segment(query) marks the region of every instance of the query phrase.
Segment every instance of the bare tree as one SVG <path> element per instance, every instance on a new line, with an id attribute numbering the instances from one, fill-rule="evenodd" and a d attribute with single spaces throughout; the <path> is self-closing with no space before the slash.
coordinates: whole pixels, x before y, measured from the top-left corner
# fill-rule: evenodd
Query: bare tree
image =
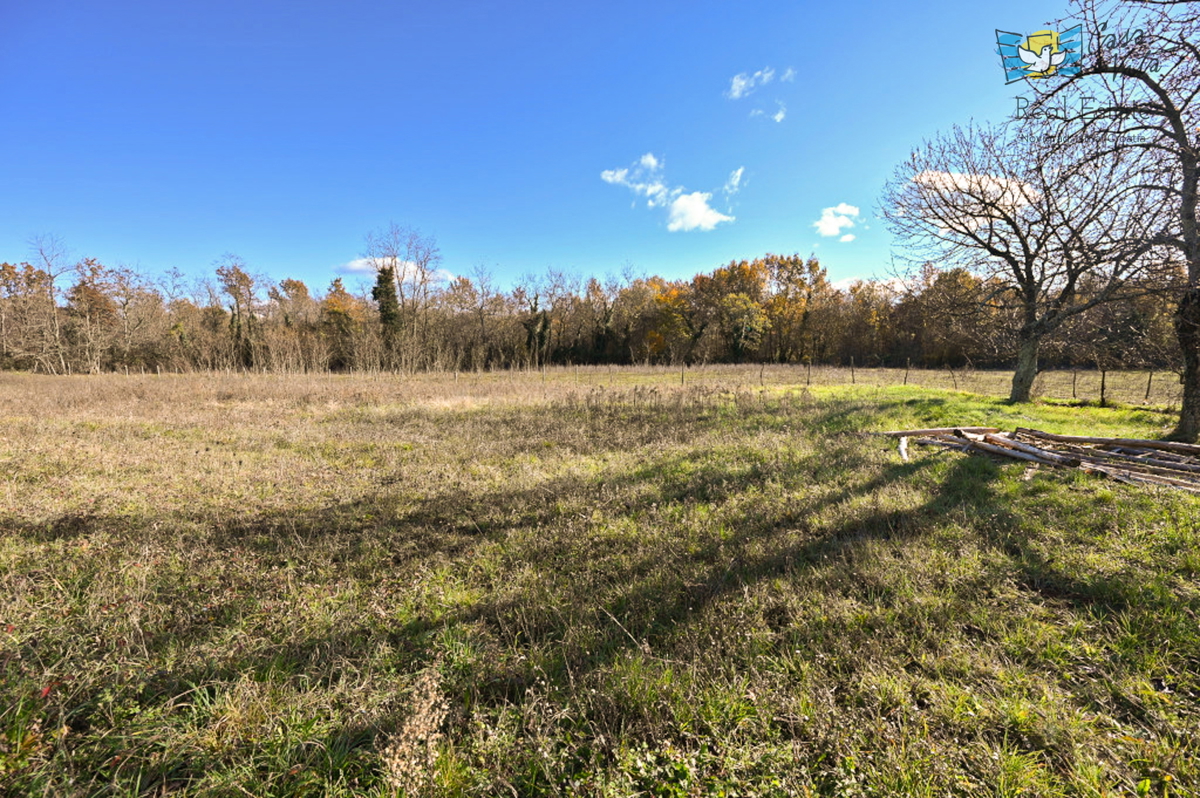
<path id="1" fill-rule="evenodd" d="M 515 307 L 523 309 L 521 323 L 525 333 L 525 357 L 527 366 L 538 369 L 544 362 L 548 354 L 551 328 L 551 317 L 545 306 L 545 297 L 549 292 L 545 278 L 533 273 L 527 273 L 520 279 L 511 292 L 511 302 Z"/>
<path id="2" fill-rule="evenodd" d="M 1200 228 L 1196 219 L 1200 190 L 1200 10 L 1195 2 L 1164 0 L 1072 0 L 1076 20 L 1081 20 L 1092 51 L 1079 76 L 1064 82 L 1039 84 L 1040 97 L 1030 106 L 1033 112 L 1058 116 L 1067 124 L 1080 124 L 1089 138 L 1107 143 L 1098 158 L 1116 153 L 1139 161 L 1144 178 L 1132 185 L 1169 211 L 1161 226 L 1144 232 L 1149 241 L 1170 247 L 1184 262 L 1188 282 L 1175 311 L 1175 330 L 1183 357 L 1183 396 L 1179 420 L 1172 437 L 1194 442 L 1200 434 Z"/>
<path id="3" fill-rule="evenodd" d="M 39 330 L 36 360 L 42 369 L 51 373 L 63 373 L 68 371 L 66 345 L 63 334 L 59 302 L 61 291 L 58 285 L 58 279 L 74 267 L 68 263 L 68 250 L 60 239 L 52 235 L 41 235 L 33 238 L 30 243 L 34 254 L 34 265 L 46 278 L 40 282 L 45 294 L 45 300 L 41 305 L 41 312 L 37 314 L 37 325 Z"/>
<path id="4" fill-rule="evenodd" d="M 556 354 L 560 354 L 567 349 L 571 339 L 576 338 L 580 330 L 576 329 L 576 335 L 572 336 L 566 333 L 567 325 L 573 310 L 577 308 L 582 290 L 582 281 L 578 275 L 561 269 L 552 268 L 548 270 L 545 282 L 545 304 L 549 317 L 548 338 L 546 348 L 548 359 L 552 359 Z"/>
<path id="5" fill-rule="evenodd" d="M 1069 137 L 1065 129 L 1047 129 L 1034 122 L 1002 128 L 958 128 L 927 143 L 901 165 L 885 190 L 884 213 L 895 234 L 909 242 L 922 262 L 930 259 L 974 271 L 994 288 L 983 297 L 994 308 L 1012 311 L 1016 320 L 1017 358 L 1009 400 L 1028 402 L 1038 367 L 1038 353 L 1043 340 L 1067 319 L 1126 291 L 1129 280 L 1151 265 L 1155 252 L 1149 233 L 1158 223 L 1157 207 L 1129 187 L 1140 181 L 1135 160 L 1115 151 L 1099 153 L 1100 146 L 1081 137 Z M 1086 295 L 1080 293 L 1081 281 L 1088 274 L 1100 287 Z"/>
<path id="6" fill-rule="evenodd" d="M 117 307 L 120 329 L 119 341 L 120 361 L 127 367 L 134 365 L 135 354 L 139 346 L 147 350 L 152 346 L 154 338 L 165 333 L 164 324 L 166 317 L 163 297 L 148 280 L 128 267 L 120 266 L 110 270 L 112 297 Z"/>
<path id="7" fill-rule="evenodd" d="M 442 279 L 443 272 L 439 268 L 442 258 L 435 238 L 422 234 L 416 229 L 391 223 L 385 230 L 367 234 L 365 256 L 377 274 L 386 267 L 392 270 L 401 311 L 399 347 L 404 368 L 412 370 L 424 365 L 421 361 L 428 335 L 430 302 L 433 292 Z"/>
<path id="8" fill-rule="evenodd" d="M 488 366 L 492 359 L 492 351 L 494 347 L 489 329 L 489 319 L 503 312 L 502 297 L 496 289 L 493 274 L 481 263 L 472 270 L 473 280 L 461 276 L 455 283 L 459 288 L 455 293 L 461 310 L 473 316 L 478 325 L 478 336 L 474 347 L 473 366 L 478 369 Z"/>
<path id="9" fill-rule="evenodd" d="M 620 294 L 621 286 L 617 279 L 610 275 L 604 282 L 594 277 L 588 279 L 581 302 L 585 314 L 587 343 L 586 355 L 589 361 L 598 362 L 607 358 L 614 341 L 614 317 L 617 300 Z"/>

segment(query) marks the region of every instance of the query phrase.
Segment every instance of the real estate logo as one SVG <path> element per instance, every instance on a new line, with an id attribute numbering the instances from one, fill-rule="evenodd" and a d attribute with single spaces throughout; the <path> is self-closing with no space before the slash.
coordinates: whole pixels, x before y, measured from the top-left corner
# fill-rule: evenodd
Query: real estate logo
<path id="1" fill-rule="evenodd" d="M 1063 31 L 1041 30 L 1028 35 L 1006 31 L 996 30 L 998 48 L 1007 84 L 1026 79 L 1043 79 L 1053 77 L 1071 77 L 1080 74 L 1083 55 L 1083 43 L 1082 24 Z"/>

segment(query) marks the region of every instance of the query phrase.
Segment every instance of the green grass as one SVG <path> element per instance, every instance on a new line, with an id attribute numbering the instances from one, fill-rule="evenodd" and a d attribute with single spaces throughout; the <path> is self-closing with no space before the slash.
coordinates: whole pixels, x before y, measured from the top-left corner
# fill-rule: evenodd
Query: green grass
<path id="1" fill-rule="evenodd" d="M 912 386 L 812 384 L 762 380 L 758 368 L 721 370 L 682 388 L 663 370 L 411 378 L 268 377 L 54 378 L 0 375 L 0 531 L 0 792 L 16 795 L 390 795 L 405 784 L 433 795 L 1066 795 L 1197 795 L 1200 765 L 1200 499 L 1053 469 L 1025 478 L 1023 466 L 914 447 L 908 464 L 877 430 L 936 425 L 1034 426 L 1054 432 L 1144 436 L 1161 435 L 1173 419 L 1155 408 L 1008 404 L 991 396 Z"/>

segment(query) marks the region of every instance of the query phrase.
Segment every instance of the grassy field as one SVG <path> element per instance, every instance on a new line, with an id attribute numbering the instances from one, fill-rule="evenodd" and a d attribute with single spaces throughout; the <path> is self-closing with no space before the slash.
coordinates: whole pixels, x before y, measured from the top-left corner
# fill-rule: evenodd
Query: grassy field
<path id="1" fill-rule="evenodd" d="M 909 464 L 874 430 L 931 425 L 1034 426 L 1051 431 L 1154 437 L 1172 426 L 1170 378 L 1143 408 L 1146 373 L 1112 377 L 1114 409 L 1070 402 L 1070 374 L 1043 377 L 1043 403 L 1005 405 L 1006 374 L 964 374 L 866 371 L 798 369 L 752 367 L 675 370 L 562 369 L 541 373 L 400 377 L 130 376 L 51 378 L 0 373 L 0 793 L 17 796 L 252 795 L 1056 796 L 1195 796 L 1200 779 L 1200 498 L 1078 475 L 917 448 Z"/>

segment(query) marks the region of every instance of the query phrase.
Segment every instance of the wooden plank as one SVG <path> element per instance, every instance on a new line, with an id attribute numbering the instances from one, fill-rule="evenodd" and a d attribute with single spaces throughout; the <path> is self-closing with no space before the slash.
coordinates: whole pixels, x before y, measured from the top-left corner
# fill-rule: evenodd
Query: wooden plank
<path id="1" fill-rule="evenodd" d="M 961 451 L 969 451 L 969 444 L 964 441 L 950 437 L 923 437 L 914 439 L 914 443 L 922 445 L 934 445 Z"/>
<path id="2" fill-rule="evenodd" d="M 1000 429 L 981 427 L 948 427 L 887 432 L 882 434 L 900 438 L 901 456 L 907 462 L 909 437 L 916 444 L 940 446 L 970 453 L 984 453 L 1027 462 L 1025 480 L 1032 476 L 1030 469 L 1040 464 L 1074 468 L 1130 484 L 1155 485 L 1200 493 L 1200 463 L 1189 459 L 1200 454 L 1200 446 L 1163 441 L 1059 435 L 1020 427 L 1015 432 L 1000 434 Z"/>
<path id="3" fill-rule="evenodd" d="M 1176 452 L 1142 448 L 1115 446 L 1104 450 L 1131 457 L 1175 464 L 1192 465 L 1199 465 L 1197 457 Z"/>
<path id="4" fill-rule="evenodd" d="M 894 438 L 918 438 L 924 436 L 948 436 L 957 430 L 982 434 L 986 432 L 1000 432 L 1000 427 L 932 427 L 927 430 L 897 430 L 879 433 Z"/>
<path id="5" fill-rule="evenodd" d="M 1123 482 L 1137 482 L 1172 487 L 1195 493 L 1200 493 L 1200 483 L 1144 473 L 1100 464 L 1085 464 L 1080 468 L 1088 473 L 1101 473 Z"/>
<path id="6" fill-rule="evenodd" d="M 1090 448 L 1071 446 L 1068 450 L 1085 460 L 1118 463 L 1131 467 L 1141 469 L 1159 470 L 1184 474 L 1192 473 L 1200 475 L 1200 465 L 1194 465 L 1187 463 L 1178 463 L 1171 461 L 1139 457 Z"/>
<path id="7" fill-rule="evenodd" d="M 1104 460 L 1100 458 L 1081 455 L 1080 458 L 1083 462 L 1107 468 L 1174 480 L 1183 483 L 1200 485 L 1200 476 L 1192 476 L 1187 472 L 1182 472 L 1177 469 L 1154 466 L 1142 463 L 1130 463 L 1122 461 L 1115 461 Z"/>
<path id="8" fill-rule="evenodd" d="M 1023 434 L 1056 442 L 1073 443 L 1086 443 L 1115 446 L 1126 446 L 1200 455 L 1200 445 L 1168 441 L 1159 441 L 1139 439 L 1105 438 L 1086 436 L 1077 436 L 1059 435 L 1026 428 L 1017 428 L 1017 434 Z"/>
<path id="9" fill-rule="evenodd" d="M 1080 463 L 1080 458 L 1067 456 L 1060 453 L 1039 448 L 1032 445 L 997 435 L 985 434 L 984 439 L 988 442 L 1008 448 L 1013 448 L 1042 458 L 1057 465 L 1068 467 L 1077 467 Z"/>
<path id="10" fill-rule="evenodd" d="M 1180 476 L 1193 473 L 1200 474 L 1200 465 L 1156 458 L 1149 453 L 1145 456 L 1130 455 L 1087 446 L 1062 443 L 1060 449 L 1085 461 L 1101 463 L 1110 463 L 1134 469 L 1160 473 L 1174 473 Z"/>
<path id="11" fill-rule="evenodd" d="M 981 440 L 972 440 L 970 444 L 970 448 L 1006 457 L 1051 465 L 1055 464 L 1053 462 L 1033 454 L 985 442 Z"/>

